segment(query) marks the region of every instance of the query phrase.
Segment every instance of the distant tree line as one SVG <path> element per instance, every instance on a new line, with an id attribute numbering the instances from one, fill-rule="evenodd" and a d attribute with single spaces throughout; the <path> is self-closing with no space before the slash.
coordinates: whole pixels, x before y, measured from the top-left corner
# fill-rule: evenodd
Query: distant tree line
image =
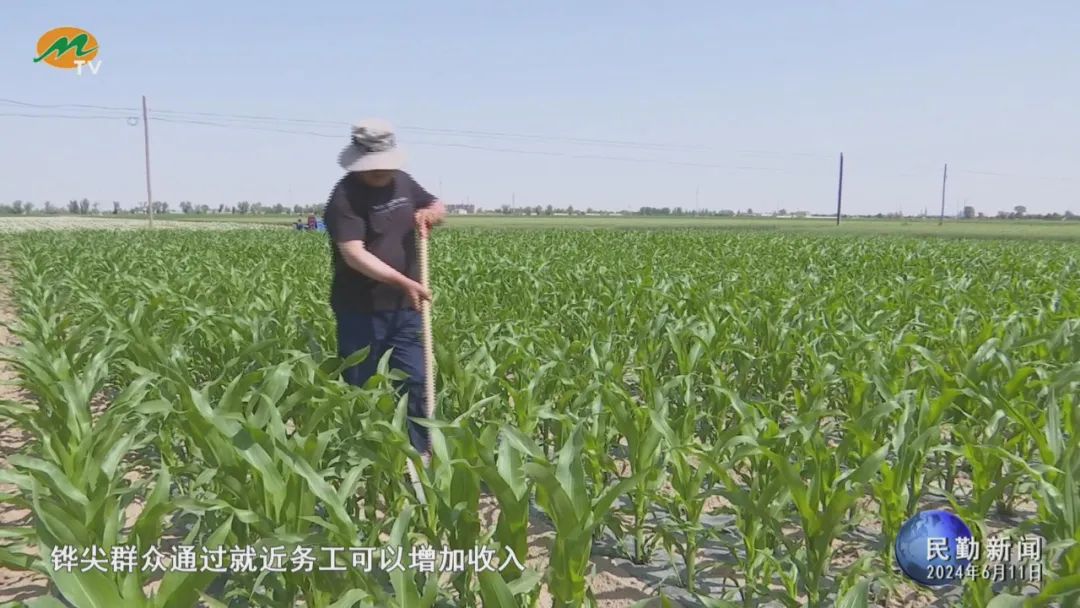
<path id="1" fill-rule="evenodd" d="M 304 215 L 313 213 L 321 214 L 326 204 L 298 205 L 289 206 L 281 204 L 267 205 L 259 202 L 242 201 L 232 205 L 220 204 L 215 207 L 204 204 L 195 204 L 189 201 L 180 201 L 175 208 L 168 201 L 154 201 L 153 212 L 158 215 L 173 212 L 185 214 L 291 214 Z M 109 211 L 102 211 L 100 202 L 85 199 L 71 199 L 66 206 L 58 206 L 46 200 L 41 208 L 37 207 L 33 202 L 17 200 L 10 204 L 0 204 L 0 215 L 27 215 L 35 213 L 83 215 L 121 215 L 146 213 L 147 206 L 145 201 L 141 201 L 132 209 L 122 209 L 120 201 L 113 201 Z"/>
<path id="2" fill-rule="evenodd" d="M 543 215 L 547 216 L 558 215 L 584 215 L 587 213 L 593 213 L 593 209 L 575 211 L 573 206 L 571 205 L 566 208 L 557 208 L 550 204 L 545 207 L 540 205 L 530 206 L 513 206 L 504 204 L 493 212 L 504 215 Z"/>
<path id="3" fill-rule="evenodd" d="M 808 212 L 780 209 L 773 213 L 755 213 L 753 209 L 739 210 L 697 210 L 680 207 L 663 207 L 643 206 L 634 211 L 616 211 L 588 208 L 581 210 L 573 206 L 559 207 L 548 205 L 503 206 L 487 212 L 506 215 L 551 216 L 620 215 L 693 217 L 807 217 Z M 296 215 L 322 214 L 325 204 L 294 205 L 290 206 L 279 203 L 270 205 L 259 202 L 242 201 L 229 205 L 223 203 L 216 206 L 180 201 L 174 208 L 168 201 L 155 201 L 152 208 L 155 214 L 177 213 L 188 214 L 280 215 L 292 213 Z M 110 210 L 103 211 L 101 202 L 85 199 L 70 199 L 64 207 L 46 200 L 40 207 L 30 201 L 15 200 L 10 204 L 0 204 L 0 215 L 29 215 L 35 213 L 85 215 L 125 215 L 146 213 L 146 201 L 140 201 L 134 209 L 122 209 L 120 201 L 112 201 Z M 959 219 L 989 219 L 1080 220 L 1080 216 L 1069 210 L 1063 213 L 1029 214 L 1025 205 L 1016 205 L 1012 211 L 1000 211 L 993 215 L 986 215 L 967 204 Z M 894 212 L 869 215 L 844 215 L 841 217 L 882 218 L 913 217 Z M 471 213 L 484 213 L 484 209 L 471 205 L 447 205 L 452 210 L 458 209 Z M 924 213 L 922 217 L 938 217 Z"/>
<path id="4" fill-rule="evenodd" d="M 1045 220 L 1080 220 L 1080 215 L 1075 214 L 1071 211 L 1065 211 L 1063 214 L 1055 212 L 1044 214 L 1029 214 L 1025 205 L 1016 205 L 1011 212 L 1007 211 L 998 211 L 996 215 L 988 218 L 984 213 L 979 212 L 972 206 L 968 205 L 963 208 L 961 219 L 1022 219 Z"/>
<path id="5" fill-rule="evenodd" d="M 641 207 L 635 211 L 619 211 L 595 209 L 590 207 L 583 209 L 577 209 L 572 205 L 565 207 L 556 207 L 550 204 L 545 206 L 537 205 L 511 206 L 505 204 L 492 212 L 497 214 L 508 215 L 547 216 L 619 215 L 674 216 L 699 216 L 703 217 L 720 216 L 754 215 L 753 209 L 749 209 L 745 211 L 723 210 L 693 210 L 680 207 Z M 805 212 L 798 213 L 806 216 Z"/>
<path id="6" fill-rule="evenodd" d="M 672 216 L 681 217 L 685 216 L 698 217 L 759 217 L 767 215 L 754 212 L 752 208 L 744 210 L 733 210 L 729 209 L 713 210 L 706 209 L 702 210 L 688 209 L 681 207 L 640 207 L 634 215 L 653 216 Z M 779 209 L 775 215 L 784 216 L 804 217 L 810 214 L 804 211 L 797 211 L 789 213 L 786 209 Z"/>

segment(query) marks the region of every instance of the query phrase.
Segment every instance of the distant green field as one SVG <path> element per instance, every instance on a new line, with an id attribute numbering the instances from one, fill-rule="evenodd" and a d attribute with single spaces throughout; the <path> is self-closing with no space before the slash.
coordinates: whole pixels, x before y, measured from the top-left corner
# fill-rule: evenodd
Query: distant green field
<path id="1" fill-rule="evenodd" d="M 936 236 L 980 238 L 1028 238 L 1062 240 L 1080 240 L 1080 222 L 971 220 L 967 221 L 947 221 L 939 226 L 936 220 L 894 220 L 846 219 L 838 227 L 832 219 L 789 219 L 767 218 L 743 219 L 723 218 L 599 217 L 451 216 L 449 224 L 456 227 L 549 228 L 705 228 L 740 231 L 771 231 L 827 234 L 832 233 L 846 234 Z"/>
<path id="2" fill-rule="evenodd" d="M 1080 241 L 1080 222 L 1028 220 L 948 220 L 940 227 L 936 220 L 907 219 L 903 220 L 845 219 L 838 228 L 832 219 L 720 218 L 618 216 L 614 217 L 542 217 L 487 215 L 450 216 L 448 226 L 458 228 L 510 228 L 521 229 L 576 228 L 586 229 L 617 228 L 657 229 L 664 228 L 701 228 L 738 231 L 768 231 L 825 234 L 895 235 L 934 237 L 1010 239 L 1014 238 Z M 275 225 L 292 225 L 296 220 L 296 215 L 192 215 L 168 214 L 167 219 L 180 221 L 253 223 Z"/>

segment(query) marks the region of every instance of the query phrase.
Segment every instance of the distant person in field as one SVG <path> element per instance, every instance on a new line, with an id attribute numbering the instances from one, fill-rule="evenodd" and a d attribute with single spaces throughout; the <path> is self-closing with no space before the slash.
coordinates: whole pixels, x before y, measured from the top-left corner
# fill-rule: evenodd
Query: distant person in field
<path id="1" fill-rule="evenodd" d="M 390 367 L 405 372 L 407 379 L 400 388 L 408 391 L 408 415 L 419 418 L 425 417 L 425 371 L 423 355 L 421 304 L 432 297 L 430 292 L 421 285 L 417 255 L 417 231 L 426 236 L 431 227 L 442 222 L 446 214 L 445 206 L 403 170 L 404 157 L 390 125 L 380 120 L 368 120 L 353 126 L 350 144 L 339 154 L 339 165 L 347 172 L 334 187 L 325 211 L 324 222 L 330 237 L 334 271 L 329 302 L 336 318 L 339 356 L 345 358 L 366 347 L 372 348 L 364 362 L 344 372 L 349 384 L 361 386 L 375 373 L 378 360 L 391 348 Z M 427 430 L 409 420 L 408 429 L 412 445 L 423 454 L 429 449 Z"/>

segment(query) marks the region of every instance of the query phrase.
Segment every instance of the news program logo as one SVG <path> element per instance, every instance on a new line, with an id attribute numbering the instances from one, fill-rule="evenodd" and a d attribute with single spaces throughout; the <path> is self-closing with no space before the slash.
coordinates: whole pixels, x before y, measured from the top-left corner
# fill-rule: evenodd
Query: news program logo
<path id="1" fill-rule="evenodd" d="M 96 74 L 101 66 L 101 61 L 94 61 L 100 51 L 97 39 L 88 31 L 74 27 L 66 26 L 53 29 L 41 36 L 37 42 L 35 63 L 44 63 L 56 68 L 68 70 L 73 69 L 81 76 L 83 67 L 88 67 L 92 74 Z"/>
<path id="2" fill-rule="evenodd" d="M 902 526 L 895 541 L 895 556 L 899 567 L 908 578 L 924 586 L 934 587 L 956 582 L 965 576 L 974 556 L 971 551 L 974 539 L 970 529 L 964 521 L 949 511 L 931 510 L 918 513 Z"/>

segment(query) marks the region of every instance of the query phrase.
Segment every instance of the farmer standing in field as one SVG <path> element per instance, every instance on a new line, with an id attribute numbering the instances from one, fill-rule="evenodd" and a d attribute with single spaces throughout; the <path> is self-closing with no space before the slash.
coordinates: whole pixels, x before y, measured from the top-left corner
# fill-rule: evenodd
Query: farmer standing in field
<path id="1" fill-rule="evenodd" d="M 339 154 L 339 164 L 347 173 L 334 187 L 325 211 L 325 225 L 330 237 L 334 270 L 329 300 L 336 319 L 339 356 L 345 358 L 366 347 L 372 348 L 364 362 L 345 371 L 345 381 L 361 387 L 375 372 L 378 361 L 391 348 L 390 367 L 405 372 L 404 388 L 408 393 L 408 414 L 421 419 L 425 416 L 425 371 L 423 351 L 421 305 L 432 296 L 419 281 L 416 238 L 418 229 L 425 238 L 432 226 L 441 222 L 447 214 L 444 205 L 402 170 L 404 157 L 390 125 L 380 120 L 367 120 L 353 126 L 350 144 Z M 425 454 L 429 448 L 427 430 L 409 420 L 408 430 L 413 447 Z"/>

